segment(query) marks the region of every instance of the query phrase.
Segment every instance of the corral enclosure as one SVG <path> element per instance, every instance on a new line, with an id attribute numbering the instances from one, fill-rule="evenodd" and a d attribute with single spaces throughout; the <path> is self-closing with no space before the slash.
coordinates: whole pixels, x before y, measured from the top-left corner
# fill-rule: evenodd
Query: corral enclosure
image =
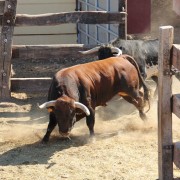
<path id="1" fill-rule="evenodd" d="M 46 94 L 43 95 L 19 93 L 12 93 L 12 102 L 2 102 L 0 105 L 1 119 L 0 124 L 1 128 L 0 147 L 0 167 L 2 179 L 14 179 L 15 176 L 18 179 L 68 179 L 72 180 L 77 179 L 81 180 L 86 179 L 123 179 L 132 180 L 130 179 L 140 180 L 149 179 L 147 180 L 157 179 L 158 175 L 158 161 L 157 132 L 157 99 L 151 101 L 151 110 L 147 113 L 148 118 L 147 122 L 143 122 L 139 117 L 138 113 L 135 108 L 118 97 L 109 102 L 107 107 L 101 107 L 96 110 L 96 118 L 95 129 L 96 137 L 94 141 L 90 141 L 88 129 L 84 119 L 76 123 L 71 135 L 71 141 L 62 140 L 59 136 L 58 129 L 54 131 L 51 137 L 50 142 L 46 145 L 40 144 L 46 130 L 48 122 L 48 113 L 46 110 L 40 111 L 37 106 L 37 103 L 43 103 L 47 99 Z M 179 119 L 173 115 L 173 135 L 174 141 L 179 141 L 180 137 L 179 133 L 180 123 Z M 173 80 L 173 92 L 178 94 L 180 82 L 175 77 Z M 180 170 L 174 165 L 174 177 L 178 179 L 180 176 Z M 150 83 L 149 84 L 154 90 L 154 84 Z"/>
<path id="2" fill-rule="evenodd" d="M 1 130 L 0 145 L 0 163 L 1 179 L 8 179 L 74 179 L 138 179 L 157 179 L 158 175 L 158 167 L 157 158 L 158 154 L 157 141 L 157 99 L 152 100 L 152 104 L 150 112 L 148 112 L 148 121 L 144 122 L 140 119 L 135 108 L 131 106 L 117 97 L 112 100 L 114 101 L 109 102 L 107 107 L 103 108 L 101 107 L 97 109 L 97 118 L 95 126 L 96 137 L 92 142 L 89 138 L 89 133 L 84 120 L 76 124 L 72 132 L 71 142 L 60 139 L 57 129 L 50 140 L 49 144 L 45 145 L 41 144 L 40 142 L 46 130 L 48 121 L 48 114 L 46 110 L 40 111 L 37 107 L 37 103 L 43 103 L 47 98 L 47 93 L 42 93 L 38 94 L 34 93 L 12 92 L 12 97 L 11 101 L 0 103 L 1 120 L 0 121 Z M 66 59 L 57 64 L 52 58 L 49 63 L 45 64 L 40 60 L 36 60 L 30 59 L 29 63 L 37 62 L 41 64 L 32 68 L 28 62 L 19 64 L 18 59 L 13 61 L 14 65 L 18 70 L 20 77 L 37 77 L 43 74 L 48 74 L 55 65 L 55 72 L 61 66 L 62 69 L 66 65 L 72 66 L 72 61 L 68 64 Z M 176 142 L 180 139 L 179 132 L 180 123 L 178 118 L 173 115 L 173 137 Z M 173 86 L 173 92 L 178 94 L 180 82 L 174 77 Z M 174 178 L 180 179 L 180 173 L 178 168 L 174 165 Z M 154 90 L 154 83 L 148 82 L 149 86 Z M 23 74 L 23 69 L 27 74 Z"/>

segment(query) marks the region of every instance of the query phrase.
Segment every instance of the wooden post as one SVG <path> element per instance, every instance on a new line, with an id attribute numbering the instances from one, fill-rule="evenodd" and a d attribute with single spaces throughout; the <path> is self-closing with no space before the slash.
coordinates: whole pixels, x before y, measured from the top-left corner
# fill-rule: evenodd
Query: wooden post
<path id="1" fill-rule="evenodd" d="M 172 86 L 171 68 L 170 59 L 170 52 L 172 47 L 173 39 L 173 34 L 174 30 L 172 26 L 162 26 L 159 30 L 159 56 L 158 63 L 159 61 L 158 67 L 159 71 L 158 78 L 159 82 L 158 87 L 158 159 L 159 175 L 159 179 L 162 180 L 172 180 L 173 178 L 173 152 L 172 131 L 172 112 L 171 108 Z"/>
<path id="2" fill-rule="evenodd" d="M 4 12 L 2 22 L 1 32 L 0 45 L 0 101 L 5 99 L 9 99 L 10 97 L 10 82 L 11 64 L 12 46 L 12 42 L 14 27 L 15 22 L 16 10 L 17 0 L 6 0 L 5 3 Z"/>
<path id="3" fill-rule="evenodd" d="M 122 13 L 122 17 L 123 23 L 120 23 L 119 26 L 119 38 L 122 39 L 127 40 L 127 14 L 123 14 Z M 119 0 L 119 10 L 118 8 L 119 12 L 125 12 L 127 13 L 127 0 Z"/>

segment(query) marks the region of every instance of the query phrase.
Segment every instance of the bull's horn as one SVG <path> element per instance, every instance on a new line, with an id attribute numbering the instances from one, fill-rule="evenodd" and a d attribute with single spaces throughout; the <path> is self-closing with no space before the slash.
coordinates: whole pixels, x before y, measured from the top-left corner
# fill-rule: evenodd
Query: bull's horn
<path id="1" fill-rule="evenodd" d="M 98 51 L 100 47 L 95 47 L 91 49 L 86 51 L 79 51 L 80 53 L 85 54 L 89 54 L 94 53 Z"/>
<path id="2" fill-rule="evenodd" d="M 115 47 L 111 47 L 112 52 L 116 52 L 118 54 L 115 54 L 115 56 L 119 56 L 122 55 L 122 50 L 118 49 L 120 48 Z"/>
<path id="3" fill-rule="evenodd" d="M 56 100 L 54 100 L 46 102 L 41 105 L 38 105 L 40 109 L 46 108 L 51 106 L 55 106 L 55 104 Z"/>
<path id="4" fill-rule="evenodd" d="M 76 107 L 84 111 L 88 117 L 90 114 L 90 112 L 88 108 L 83 104 L 79 102 L 75 102 L 75 107 Z"/>

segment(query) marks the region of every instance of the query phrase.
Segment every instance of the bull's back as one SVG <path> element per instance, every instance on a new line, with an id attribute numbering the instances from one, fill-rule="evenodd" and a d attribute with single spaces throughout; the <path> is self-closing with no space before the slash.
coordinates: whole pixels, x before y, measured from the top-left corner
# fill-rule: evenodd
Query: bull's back
<path id="1" fill-rule="evenodd" d="M 76 98 L 76 95 L 82 96 L 82 94 L 85 94 L 91 98 L 95 106 L 102 105 L 104 104 L 119 92 L 123 92 L 127 91 L 128 83 L 132 82 L 137 83 L 137 72 L 134 66 L 125 58 L 126 56 L 120 57 L 113 57 L 102 60 L 74 66 L 64 69 L 60 71 L 56 74 L 56 81 L 52 85 L 53 91 L 57 93 L 57 86 L 56 82 L 58 82 L 59 88 L 65 87 L 65 89 L 69 91 L 67 95 L 74 96 L 71 98 Z M 54 94 L 53 97 L 54 99 Z"/>
<path id="2" fill-rule="evenodd" d="M 125 55 L 124 57 L 114 57 L 103 60 L 98 61 L 85 64 L 75 70 L 81 83 L 90 95 L 93 100 L 93 102 L 96 102 L 96 105 L 100 105 L 104 104 L 108 101 L 115 95 L 119 92 L 123 92 L 127 91 L 128 84 L 132 81 L 134 81 L 134 83 L 137 83 L 137 76 L 138 76 L 137 72 L 135 68 L 129 61 L 125 59 Z"/>

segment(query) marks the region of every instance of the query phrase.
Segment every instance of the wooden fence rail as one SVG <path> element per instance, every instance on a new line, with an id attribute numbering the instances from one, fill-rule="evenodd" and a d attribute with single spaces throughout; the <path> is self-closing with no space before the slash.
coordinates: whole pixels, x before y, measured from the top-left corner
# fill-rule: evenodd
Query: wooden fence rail
<path id="1" fill-rule="evenodd" d="M 59 44 L 57 45 L 13 45 L 12 48 L 12 59 L 13 59 L 17 58 L 21 60 L 32 59 L 42 59 L 57 58 L 61 57 L 62 59 L 64 58 L 73 57 L 80 58 L 85 56 L 78 52 L 81 51 L 86 50 L 91 48 L 95 46 L 91 46 L 82 44 Z M 97 54 L 95 53 L 91 54 L 93 55 L 89 55 L 89 57 L 95 56 Z"/>
<path id="2" fill-rule="evenodd" d="M 36 84 L 42 85 L 47 79 L 46 78 L 42 79 L 37 78 L 37 80 L 29 78 L 24 79 L 14 79 L 10 77 L 11 69 L 11 59 L 15 58 L 28 59 L 48 58 L 69 57 L 69 55 L 76 57 L 83 57 L 78 51 L 88 49 L 83 45 L 61 45 L 27 46 L 18 46 L 12 45 L 13 33 L 15 26 L 50 26 L 59 25 L 67 23 L 72 23 L 95 24 L 118 24 L 122 25 L 122 28 L 125 28 L 126 20 L 126 11 L 120 12 L 92 11 L 82 11 L 55 13 L 51 13 L 35 15 L 21 14 L 16 14 L 16 10 L 17 0 L 6 0 L 4 1 L 0 1 L 0 21 L 2 25 L 1 30 L 1 37 L 0 41 L 1 45 L 0 50 L 0 100 L 8 99 L 10 98 L 11 90 L 18 90 L 16 89 L 25 90 L 29 88 L 23 84 L 28 84 L 28 80 L 31 84 L 35 84 L 33 89 L 41 90 L 41 88 L 37 88 Z M 119 3 L 124 2 L 127 0 L 119 0 Z M 19 88 L 21 84 L 24 87 Z M 38 79 L 41 82 L 37 83 Z M 126 32 L 125 30 L 121 32 Z M 12 81 L 12 86 L 10 85 Z"/>
<path id="3" fill-rule="evenodd" d="M 180 57 L 180 45 L 176 44 L 174 44 L 173 47 L 172 64 L 175 68 L 180 69 L 180 59 L 179 61 Z"/>
<path id="4" fill-rule="evenodd" d="M 22 15 L 18 14 L 16 16 L 15 26 L 41 26 L 58 25 L 66 23 L 73 23 L 92 24 L 115 24 L 124 23 L 123 16 L 121 15 L 126 13 L 124 12 L 116 12 L 96 11 L 76 11 L 74 12 L 67 12 L 50 14 L 30 15 L 20 14 Z"/>
<path id="5" fill-rule="evenodd" d="M 52 80 L 53 79 L 49 77 L 46 77 L 42 78 L 11 78 L 11 91 L 16 92 L 21 92 L 34 94 L 32 93 L 43 93 L 41 94 L 45 93 L 47 94 L 50 84 Z"/>
<path id="6" fill-rule="evenodd" d="M 179 45 L 173 45 L 174 32 L 174 28 L 171 26 L 161 26 L 159 33 L 159 57 L 158 61 L 159 65 L 158 66 L 159 72 L 158 78 L 159 82 L 158 87 L 158 154 L 159 180 L 173 180 L 173 161 L 179 169 L 180 167 L 180 142 L 173 143 L 172 128 L 172 112 L 180 118 L 180 94 L 172 95 L 172 76 L 174 72 L 172 68 L 177 67 L 180 71 L 180 50 Z"/>
<path id="7" fill-rule="evenodd" d="M 123 24 L 124 22 L 124 15 L 126 15 L 126 13 L 124 12 L 116 12 L 98 11 L 78 11 L 73 12 L 69 12 L 55 13 L 41 14 L 37 15 L 19 14 L 16 15 L 15 26 L 19 27 L 20 26 L 51 26 L 69 23 L 73 23 L 92 24 Z M 4 14 L 0 15 L 0 21 L 1 23 L 3 19 L 3 15 Z M 1 11 L 2 7 L 1 6 L 0 11 Z"/>

